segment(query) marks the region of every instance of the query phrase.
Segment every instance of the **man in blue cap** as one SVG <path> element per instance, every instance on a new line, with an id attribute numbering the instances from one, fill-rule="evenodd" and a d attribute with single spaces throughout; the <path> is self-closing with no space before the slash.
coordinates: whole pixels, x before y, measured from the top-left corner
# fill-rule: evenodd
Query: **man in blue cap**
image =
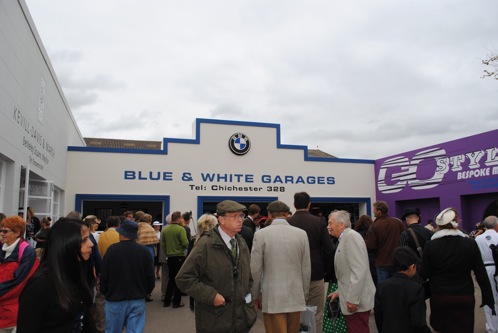
<path id="1" fill-rule="evenodd" d="M 114 244 L 109 247 L 104 257 L 100 283 L 100 288 L 106 299 L 105 309 L 106 315 L 106 333 L 121 333 L 125 324 L 128 332 L 142 332 L 145 325 L 145 297 L 151 293 L 155 285 L 155 279 L 153 262 L 150 258 L 150 251 L 143 245 L 136 243 L 138 235 L 138 224 L 130 220 L 124 220 L 116 230 L 119 234 L 120 242 Z"/>

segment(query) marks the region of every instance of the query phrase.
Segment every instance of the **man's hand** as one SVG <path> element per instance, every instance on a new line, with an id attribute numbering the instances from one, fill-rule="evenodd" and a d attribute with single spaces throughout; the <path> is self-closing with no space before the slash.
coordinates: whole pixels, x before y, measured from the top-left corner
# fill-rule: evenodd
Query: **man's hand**
<path id="1" fill-rule="evenodd" d="M 353 313 L 357 311 L 358 309 L 358 305 L 347 302 L 347 309 L 349 313 Z"/>
<path id="2" fill-rule="evenodd" d="M 223 296 L 221 294 L 217 293 L 214 299 L 213 304 L 215 306 L 221 306 L 225 305 L 225 300 Z"/>
<path id="3" fill-rule="evenodd" d="M 253 301 L 254 308 L 257 309 L 255 310 L 262 309 L 262 299 L 260 298 L 258 298 Z"/>

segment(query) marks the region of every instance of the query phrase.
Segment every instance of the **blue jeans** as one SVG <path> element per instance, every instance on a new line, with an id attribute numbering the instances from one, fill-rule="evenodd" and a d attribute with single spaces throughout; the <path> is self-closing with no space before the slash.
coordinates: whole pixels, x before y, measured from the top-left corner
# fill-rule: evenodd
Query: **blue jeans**
<path id="1" fill-rule="evenodd" d="M 388 266 L 384 267 L 376 267 L 377 275 L 377 283 L 380 284 L 381 282 L 390 278 L 393 276 L 393 271 L 392 266 Z"/>
<path id="2" fill-rule="evenodd" d="M 142 299 L 128 300 L 116 302 L 108 301 L 105 302 L 106 321 L 106 333 L 122 333 L 124 327 L 126 324 L 126 333 L 142 333 L 145 325 L 145 313 L 146 307 L 145 302 L 145 298 L 140 298 Z"/>

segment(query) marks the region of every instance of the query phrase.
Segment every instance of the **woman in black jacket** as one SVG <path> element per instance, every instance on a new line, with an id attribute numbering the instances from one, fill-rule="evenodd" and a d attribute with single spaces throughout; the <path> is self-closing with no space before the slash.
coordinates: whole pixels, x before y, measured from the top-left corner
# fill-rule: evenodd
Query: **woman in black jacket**
<path id="1" fill-rule="evenodd" d="M 17 333 L 35 332 L 66 333 L 94 332 L 95 328 L 90 312 L 93 303 L 94 285 L 95 280 L 93 267 L 88 260 L 92 252 L 93 243 L 91 242 L 89 228 L 80 220 L 61 218 L 54 224 L 49 233 L 39 269 L 28 282 L 19 299 L 19 308 Z"/>
<path id="2" fill-rule="evenodd" d="M 474 329 L 474 309 L 475 305 L 474 286 L 471 271 L 474 272 L 482 294 L 482 306 L 487 305 L 494 309 L 494 301 L 490 283 L 477 245 L 474 240 L 470 238 L 458 229 L 458 216 L 455 208 L 446 208 L 436 218 L 437 230 L 430 240 L 425 244 L 422 260 L 420 275 L 422 279 L 429 279 L 431 297 L 430 302 L 431 311 L 430 318 L 430 324 L 437 332 L 467 332 L 472 333 Z"/>

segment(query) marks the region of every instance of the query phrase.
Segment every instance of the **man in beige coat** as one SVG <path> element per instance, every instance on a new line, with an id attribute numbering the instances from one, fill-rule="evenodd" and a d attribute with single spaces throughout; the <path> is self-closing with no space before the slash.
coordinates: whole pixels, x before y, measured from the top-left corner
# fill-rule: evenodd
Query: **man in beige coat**
<path id="1" fill-rule="evenodd" d="M 338 290 L 328 295 L 332 300 L 339 298 L 340 307 L 342 312 L 345 317 L 349 332 L 362 333 L 369 333 L 369 318 L 370 312 L 374 305 L 375 289 L 369 268 L 368 254 L 364 240 L 360 234 L 351 229 L 350 215 L 346 210 L 332 212 L 329 216 L 329 222 L 328 229 L 330 234 L 339 240 L 334 259 L 334 266 L 336 275 L 338 282 Z"/>
<path id="2" fill-rule="evenodd" d="M 289 224 L 286 220 L 288 216 L 289 208 L 286 204 L 280 201 L 273 201 L 267 208 L 273 220 L 271 225 L 255 233 L 251 255 L 251 271 L 254 281 L 252 292 L 255 298 L 254 302 L 256 307 L 262 307 L 266 332 L 278 333 L 283 332 L 295 333 L 299 332 L 300 320 L 300 312 L 305 310 L 309 291 L 311 268 L 308 238 L 306 232 Z M 260 289 L 262 279 L 264 284 Z"/>

